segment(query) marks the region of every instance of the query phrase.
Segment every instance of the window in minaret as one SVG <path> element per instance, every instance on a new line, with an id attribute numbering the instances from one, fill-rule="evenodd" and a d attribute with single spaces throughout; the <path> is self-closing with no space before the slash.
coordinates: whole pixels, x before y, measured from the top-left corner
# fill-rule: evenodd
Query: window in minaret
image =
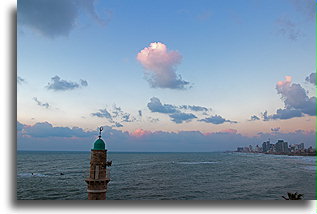
<path id="1" fill-rule="evenodd" d="M 94 175 L 95 179 L 97 179 L 99 178 L 99 165 L 96 165 L 95 168 L 95 177 Z"/>

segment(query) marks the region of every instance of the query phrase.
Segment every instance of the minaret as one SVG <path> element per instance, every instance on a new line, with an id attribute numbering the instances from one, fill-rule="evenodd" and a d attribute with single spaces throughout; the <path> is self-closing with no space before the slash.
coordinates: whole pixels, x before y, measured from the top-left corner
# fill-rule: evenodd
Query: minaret
<path id="1" fill-rule="evenodd" d="M 95 141 L 93 149 L 91 149 L 90 172 L 90 176 L 85 181 L 87 182 L 88 186 L 87 190 L 88 194 L 88 200 L 105 200 L 106 198 L 107 185 L 110 180 L 109 175 L 109 173 L 106 168 L 107 166 L 111 166 L 112 161 L 107 161 L 107 152 L 106 147 L 104 142 L 101 138 L 101 132 L 103 129 L 101 126 L 99 129 L 99 135 L 97 140 Z"/>

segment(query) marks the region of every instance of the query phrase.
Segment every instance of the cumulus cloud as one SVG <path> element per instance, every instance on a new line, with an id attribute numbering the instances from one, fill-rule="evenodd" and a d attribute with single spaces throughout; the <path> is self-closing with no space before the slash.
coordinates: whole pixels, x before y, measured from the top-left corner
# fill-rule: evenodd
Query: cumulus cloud
<path id="1" fill-rule="evenodd" d="M 316 73 L 311 73 L 308 77 L 307 76 L 305 80 L 310 83 L 316 86 Z"/>
<path id="2" fill-rule="evenodd" d="M 36 98 L 38 97 L 33 97 L 33 99 L 37 104 L 37 105 L 47 108 L 45 109 L 49 108 L 50 105 L 47 103 L 43 103 Z"/>
<path id="3" fill-rule="evenodd" d="M 182 109 L 190 110 L 198 112 L 200 111 L 205 112 L 209 111 L 209 109 L 205 107 L 193 105 L 182 105 L 178 107 Z"/>
<path id="4" fill-rule="evenodd" d="M 177 123 L 177 124 L 185 122 L 188 122 L 195 118 L 197 118 L 196 116 L 191 113 L 184 113 L 178 112 L 180 113 L 176 113 L 169 115 L 173 122 Z"/>
<path id="5" fill-rule="evenodd" d="M 79 86 L 86 87 L 88 84 L 88 82 L 84 80 L 80 80 L 80 85 L 79 83 L 63 80 L 58 76 L 57 75 L 51 78 L 51 83 L 47 83 L 49 84 L 46 86 L 47 89 L 57 91 L 62 91 L 71 90 L 81 87 Z"/>
<path id="6" fill-rule="evenodd" d="M 168 104 L 164 104 L 164 106 L 159 99 L 155 97 L 152 97 L 147 105 L 148 107 L 151 111 L 152 112 L 164 113 L 167 114 L 179 112 L 176 106 Z"/>
<path id="7" fill-rule="evenodd" d="M 118 106 L 114 105 L 111 107 L 113 108 L 108 111 L 107 108 L 103 109 L 99 109 L 99 111 L 97 112 L 91 113 L 91 116 L 94 116 L 102 118 L 106 118 L 108 121 L 109 122 L 114 124 L 114 127 L 123 127 L 122 122 L 133 122 L 137 119 L 129 113 L 125 112 L 120 108 L 122 107 L 116 107 Z"/>
<path id="8" fill-rule="evenodd" d="M 25 79 L 21 78 L 23 77 L 17 76 L 17 83 L 20 84 L 26 83 Z"/>
<path id="9" fill-rule="evenodd" d="M 316 116 L 316 97 L 308 97 L 306 92 L 304 88 L 300 84 L 292 83 L 292 79 L 290 76 L 286 76 L 284 81 L 279 81 L 276 86 L 276 89 L 279 95 L 280 94 L 285 106 L 284 109 L 278 109 L 274 115 L 268 115 L 266 111 L 262 114 L 264 121 L 270 120 L 281 119 L 288 119 L 296 117 L 301 117 L 305 115 Z"/>
<path id="10" fill-rule="evenodd" d="M 224 122 L 234 123 L 238 123 L 235 121 L 228 120 L 224 118 L 219 115 L 213 115 L 215 116 L 211 116 L 200 120 L 198 121 L 203 122 L 209 123 L 216 124 L 216 125 L 226 123 Z"/>
<path id="11" fill-rule="evenodd" d="M 303 114 L 300 110 L 292 109 L 277 109 L 276 113 L 272 115 L 268 115 L 267 111 L 266 111 L 263 113 L 262 113 L 264 121 L 280 119 L 283 120 L 290 119 L 296 117 L 302 117 L 303 115 Z"/>
<path id="12" fill-rule="evenodd" d="M 260 118 L 258 116 L 254 115 L 252 115 L 249 121 L 253 121 L 260 120 Z"/>
<path id="13" fill-rule="evenodd" d="M 307 114 L 312 116 L 316 115 L 316 107 L 315 109 L 316 103 L 316 97 L 308 97 L 307 94 L 306 89 L 302 88 L 300 84 L 291 83 L 292 79 L 290 76 L 286 76 L 284 81 L 279 81 L 276 86 L 276 89 L 279 95 L 280 93 L 284 101 L 285 107 L 286 109 L 295 110 L 300 110 L 302 113 Z"/>
<path id="14" fill-rule="evenodd" d="M 280 131 L 280 127 L 275 127 L 277 128 L 271 128 L 271 131 L 274 132 L 279 132 Z"/>
<path id="15" fill-rule="evenodd" d="M 200 112 L 205 113 L 211 110 L 207 108 L 202 106 L 190 105 L 180 105 L 180 106 L 168 104 L 162 104 L 160 100 L 156 97 L 152 97 L 147 105 L 150 111 L 169 115 L 169 116 L 173 122 L 177 123 L 177 124 L 185 122 L 189 122 L 193 119 L 197 118 L 197 116 L 192 113 L 188 112 L 183 112 L 186 111 Z"/>
<path id="16" fill-rule="evenodd" d="M 166 45 L 162 43 L 158 42 L 154 42 L 149 45 L 149 47 L 146 47 L 137 54 L 137 59 L 142 65 L 147 72 L 145 72 L 146 78 L 152 88 L 158 88 L 181 89 L 185 89 L 189 84 L 189 82 L 182 80 L 182 77 L 176 73 L 176 66 L 180 63 L 182 58 L 180 54 L 176 51 L 169 51 Z"/>
<path id="17" fill-rule="evenodd" d="M 181 109 L 182 110 L 186 110 L 198 112 L 207 112 L 211 110 L 207 108 L 202 106 L 192 105 L 182 105 L 178 106 L 169 104 L 162 104 L 160 100 L 156 97 L 152 97 L 147 105 L 149 109 L 153 112 L 163 113 L 168 114 L 175 113 L 179 113 Z"/>
<path id="18" fill-rule="evenodd" d="M 68 36 L 74 28 L 78 22 L 78 18 L 81 12 L 85 12 L 88 14 L 101 25 L 105 25 L 107 21 L 99 16 L 96 12 L 94 6 L 95 0 L 31 0 L 26 1 L 18 1 L 18 24 L 29 28 L 49 38 L 54 38 L 60 36 Z"/>
<path id="19" fill-rule="evenodd" d="M 94 113 L 91 113 L 92 116 L 96 116 L 97 117 L 109 119 L 110 122 L 113 122 L 112 116 L 108 111 L 106 108 L 104 109 L 99 109 L 99 111 Z"/>

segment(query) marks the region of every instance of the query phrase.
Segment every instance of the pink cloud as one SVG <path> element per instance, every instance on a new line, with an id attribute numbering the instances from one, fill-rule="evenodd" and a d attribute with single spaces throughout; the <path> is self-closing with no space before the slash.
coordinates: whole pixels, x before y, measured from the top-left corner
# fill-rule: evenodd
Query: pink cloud
<path id="1" fill-rule="evenodd" d="M 180 89 L 184 89 L 189 82 L 182 80 L 181 76 L 176 74 L 176 67 L 181 61 L 182 57 L 177 51 L 169 50 L 165 44 L 158 42 L 153 42 L 147 47 L 146 47 L 137 54 L 137 59 L 148 72 L 145 72 L 146 78 L 150 85 L 154 88 L 161 88 Z"/>
<path id="2" fill-rule="evenodd" d="M 290 85 L 292 80 L 292 77 L 290 76 L 285 76 L 285 80 L 283 81 L 278 81 L 277 84 L 277 88 L 282 89 L 282 88 Z"/>
<path id="3" fill-rule="evenodd" d="M 133 132 L 129 134 L 132 136 L 137 137 L 141 137 L 145 135 L 147 135 L 151 133 L 150 131 L 146 131 L 142 129 L 138 128 L 140 129 L 137 129 Z"/>

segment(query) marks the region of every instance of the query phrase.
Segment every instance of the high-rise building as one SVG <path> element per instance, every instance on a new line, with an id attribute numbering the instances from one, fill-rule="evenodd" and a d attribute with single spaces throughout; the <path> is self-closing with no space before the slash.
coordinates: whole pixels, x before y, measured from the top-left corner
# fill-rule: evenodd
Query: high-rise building
<path id="1" fill-rule="evenodd" d="M 275 151 L 279 153 L 287 153 L 289 152 L 288 147 L 288 142 L 286 142 L 282 140 L 278 140 L 278 141 L 275 145 Z"/>
<path id="2" fill-rule="evenodd" d="M 262 147 L 263 152 L 268 152 L 271 148 L 271 146 L 270 141 L 265 141 L 267 142 L 263 142 Z"/>

